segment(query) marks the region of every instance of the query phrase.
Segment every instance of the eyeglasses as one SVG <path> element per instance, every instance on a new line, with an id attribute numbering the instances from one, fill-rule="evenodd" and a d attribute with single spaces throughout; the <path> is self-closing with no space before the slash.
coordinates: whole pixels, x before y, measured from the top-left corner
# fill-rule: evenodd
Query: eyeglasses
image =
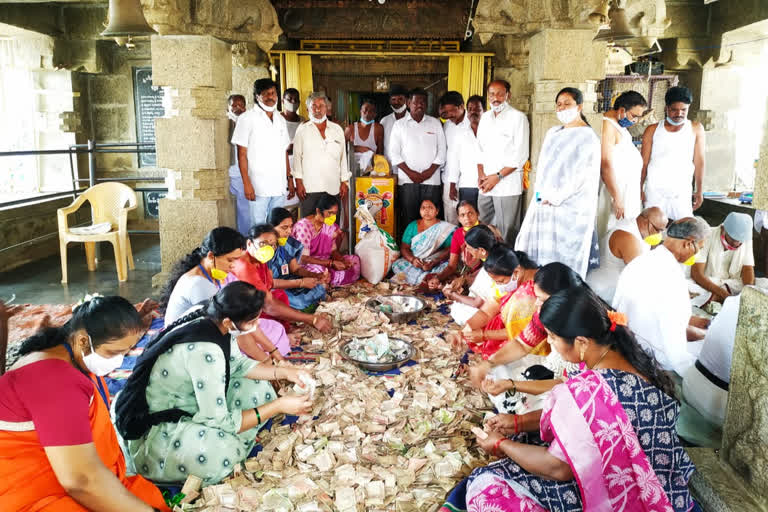
<path id="1" fill-rule="evenodd" d="M 664 233 L 666 230 L 666 226 L 660 227 L 659 227 L 652 223 L 652 221 L 647 216 L 643 215 L 641 215 L 646 221 L 647 222 L 649 227 L 653 228 L 656 234 L 657 233 Z"/>

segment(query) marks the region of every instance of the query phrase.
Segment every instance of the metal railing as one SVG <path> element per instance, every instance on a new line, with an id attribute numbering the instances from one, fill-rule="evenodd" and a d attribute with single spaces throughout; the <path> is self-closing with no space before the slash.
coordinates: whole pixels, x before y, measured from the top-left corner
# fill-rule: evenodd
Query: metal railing
<path id="1" fill-rule="evenodd" d="M 150 176 L 145 177 L 135 176 L 108 178 L 97 178 L 96 174 L 95 155 L 99 153 L 118 153 L 127 154 L 156 153 L 155 143 L 128 142 L 110 142 L 98 143 L 90 139 L 84 144 L 72 144 L 67 149 L 49 150 L 29 150 L 0 152 L 0 157 L 54 155 L 61 154 L 68 155 L 69 159 L 72 189 L 48 194 L 40 194 L 19 199 L 0 203 L 0 208 L 7 208 L 13 206 L 22 206 L 43 201 L 70 197 L 74 200 L 87 189 L 99 183 L 106 182 L 164 182 L 166 178 Z M 88 154 L 88 178 L 80 178 L 72 155 Z M 58 235 L 58 232 L 44 235 L 0 249 L 1 252 Z M 165 187 L 135 187 L 134 191 L 138 192 L 167 191 Z M 159 234 L 157 230 L 129 230 L 128 234 Z M 88 187 L 81 187 L 80 183 L 87 183 Z"/>

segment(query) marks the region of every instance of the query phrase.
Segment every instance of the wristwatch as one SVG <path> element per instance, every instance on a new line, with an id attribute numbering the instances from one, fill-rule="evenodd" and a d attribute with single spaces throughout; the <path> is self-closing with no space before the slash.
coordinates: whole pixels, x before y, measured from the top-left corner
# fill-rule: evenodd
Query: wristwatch
<path id="1" fill-rule="evenodd" d="M 496 174 L 498 177 L 500 182 L 504 177 L 501 173 L 502 172 L 497 172 Z"/>

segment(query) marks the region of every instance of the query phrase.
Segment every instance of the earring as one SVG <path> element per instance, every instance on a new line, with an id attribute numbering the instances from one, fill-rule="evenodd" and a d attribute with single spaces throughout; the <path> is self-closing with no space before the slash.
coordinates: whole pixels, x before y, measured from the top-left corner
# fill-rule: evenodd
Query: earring
<path id="1" fill-rule="evenodd" d="M 585 351 L 585 350 L 583 347 L 580 351 L 580 361 L 584 361 Z"/>

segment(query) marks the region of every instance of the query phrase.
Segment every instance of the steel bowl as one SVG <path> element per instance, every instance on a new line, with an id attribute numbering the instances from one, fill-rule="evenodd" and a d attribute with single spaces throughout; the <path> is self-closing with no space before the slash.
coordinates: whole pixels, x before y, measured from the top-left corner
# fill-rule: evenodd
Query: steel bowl
<path id="1" fill-rule="evenodd" d="M 347 347 L 353 340 L 348 340 L 341 345 L 339 349 L 342 358 L 356 365 L 361 368 L 371 371 L 380 372 L 387 371 L 396 368 L 398 368 L 407 362 L 413 357 L 415 350 L 411 343 L 402 339 L 396 338 L 389 338 L 393 341 L 399 341 L 406 345 L 407 349 L 405 357 L 399 360 L 387 362 L 377 363 L 359 360 L 349 356 Z"/>
<path id="2" fill-rule="evenodd" d="M 370 299 L 366 302 L 366 307 L 373 312 L 382 312 L 388 317 L 391 322 L 396 323 L 407 323 L 417 318 L 424 310 L 426 305 L 424 301 L 416 296 L 408 295 L 403 295 L 395 294 L 386 297 L 404 306 L 409 307 L 413 311 L 404 312 L 400 313 L 390 312 L 379 309 L 381 303 L 374 298 Z"/>

